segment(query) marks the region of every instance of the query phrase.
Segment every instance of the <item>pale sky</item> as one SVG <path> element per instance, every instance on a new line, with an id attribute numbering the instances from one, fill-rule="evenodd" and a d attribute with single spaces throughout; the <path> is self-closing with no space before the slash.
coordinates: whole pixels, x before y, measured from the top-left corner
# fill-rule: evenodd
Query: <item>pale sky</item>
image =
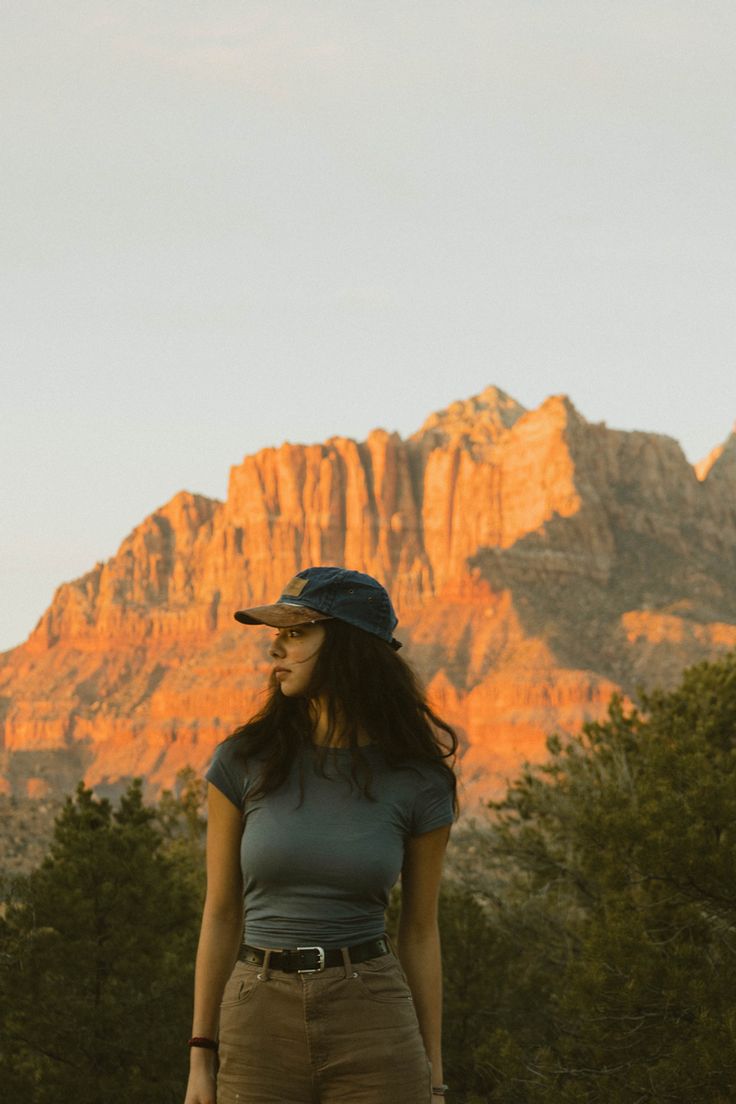
<path id="1" fill-rule="evenodd" d="M 346 435 L 362 439 L 377 425 L 408 435 L 433 411 L 495 383 L 530 408 L 552 393 L 566 393 L 588 420 L 672 435 L 694 462 L 727 437 L 736 418 L 736 4 L 731 0 L 270 0 L 249 2 L 166 0 L 27 0 L 4 5 L 0 22 L 3 432 L 1 438 L 0 648 L 16 645 L 30 632 L 58 586 L 113 554 L 130 529 L 182 488 L 224 498 L 229 465 L 265 445 Z"/>

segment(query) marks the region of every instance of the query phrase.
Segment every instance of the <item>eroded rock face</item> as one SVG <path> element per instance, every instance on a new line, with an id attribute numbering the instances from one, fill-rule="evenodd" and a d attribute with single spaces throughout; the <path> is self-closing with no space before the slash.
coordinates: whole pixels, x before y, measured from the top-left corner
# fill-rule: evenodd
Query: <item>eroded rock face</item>
<path id="1" fill-rule="evenodd" d="M 736 436 L 695 471 L 673 439 L 653 434 L 617 431 L 585 422 L 565 396 L 554 396 L 531 412 L 496 388 L 437 413 L 408 441 L 378 429 L 363 443 L 336 437 L 322 444 L 265 449 L 232 468 L 225 503 L 182 491 L 126 537 L 115 557 L 61 587 L 26 643 L 0 657 L 3 791 L 39 795 L 71 788 L 80 776 L 105 792 L 143 774 L 152 791 L 172 784 L 177 770 L 188 764 L 203 770 L 215 744 L 258 707 L 266 675 L 265 630 L 240 628 L 232 619 L 234 609 L 275 599 L 290 576 L 309 564 L 343 564 L 375 575 L 389 587 L 399 613 L 405 653 L 423 675 L 437 708 L 461 730 L 467 798 L 498 792 L 500 777 L 513 775 L 523 758 L 543 756 L 545 736 L 553 730 L 575 731 L 585 719 L 602 716 L 614 691 L 632 697 L 640 684 L 672 684 L 684 666 L 736 646 Z"/>

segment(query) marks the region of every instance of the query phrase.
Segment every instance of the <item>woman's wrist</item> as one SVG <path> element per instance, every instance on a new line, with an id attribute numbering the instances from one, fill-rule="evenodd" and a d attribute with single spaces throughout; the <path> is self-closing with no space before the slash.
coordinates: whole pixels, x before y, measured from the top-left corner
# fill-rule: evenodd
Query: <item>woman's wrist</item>
<path id="1" fill-rule="evenodd" d="M 434 1063 L 430 1062 L 431 1078 L 431 1088 L 432 1096 L 439 1101 L 440 1097 L 444 1096 L 448 1088 L 447 1084 L 444 1083 L 441 1065 L 441 1061 Z"/>
<path id="2" fill-rule="evenodd" d="M 217 1050 L 198 1046 L 190 1046 L 190 1064 L 193 1066 L 203 1066 L 207 1068 L 214 1067 L 217 1056 Z"/>

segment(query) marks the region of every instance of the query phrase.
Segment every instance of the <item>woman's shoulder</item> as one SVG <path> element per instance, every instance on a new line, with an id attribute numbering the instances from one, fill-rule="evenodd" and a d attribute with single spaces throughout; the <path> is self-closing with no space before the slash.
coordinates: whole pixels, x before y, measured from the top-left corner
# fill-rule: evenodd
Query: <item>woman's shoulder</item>
<path id="1" fill-rule="evenodd" d="M 409 798 L 411 802 L 410 824 L 409 835 L 416 836 L 453 822 L 455 809 L 455 781 L 453 772 L 439 761 L 421 758 L 414 758 L 403 763 L 407 778 L 411 778 Z"/>
<path id="2" fill-rule="evenodd" d="M 452 788 L 453 771 L 440 760 L 417 755 L 412 755 L 396 759 L 383 752 L 382 756 L 387 769 L 402 772 L 410 772 L 423 782 L 431 784 L 440 784 Z"/>
<path id="3" fill-rule="evenodd" d="M 242 739 L 236 735 L 227 738 L 216 746 L 204 777 L 224 794 L 237 808 L 242 808 L 250 784 L 252 768 L 245 753 Z"/>
<path id="4" fill-rule="evenodd" d="M 413 756 L 395 760 L 383 753 L 378 753 L 381 769 L 386 779 L 390 780 L 391 788 L 395 787 L 404 794 L 405 798 L 413 801 L 434 800 L 454 802 L 455 784 L 454 772 L 440 761 L 417 756 Z"/>

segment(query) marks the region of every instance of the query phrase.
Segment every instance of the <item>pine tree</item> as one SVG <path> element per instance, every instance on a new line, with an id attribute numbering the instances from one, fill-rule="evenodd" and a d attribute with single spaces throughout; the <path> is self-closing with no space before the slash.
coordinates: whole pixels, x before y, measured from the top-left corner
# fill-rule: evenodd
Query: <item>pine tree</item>
<path id="1" fill-rule="evenodd" d="M 115 810 L 106 799 L 99 800 L 81 784 L 58 817 L 49 856 L 28 879 L 17 884 L 2 923 L 1 989 L 3 1024 L 0 1066 L 6 1104 L 57 1104 L 61 1100 L 84 1104 L 129 1104 L 132 1100 L 160 1104 L 182 1100 L 186 1078 L 186 1039 L 189 1027 L 193 964 L 201 902 L 193 888 L 192 866 L 168 848 L 154 811 L 143 804 L 140 782 L 133 782 Z"/>

